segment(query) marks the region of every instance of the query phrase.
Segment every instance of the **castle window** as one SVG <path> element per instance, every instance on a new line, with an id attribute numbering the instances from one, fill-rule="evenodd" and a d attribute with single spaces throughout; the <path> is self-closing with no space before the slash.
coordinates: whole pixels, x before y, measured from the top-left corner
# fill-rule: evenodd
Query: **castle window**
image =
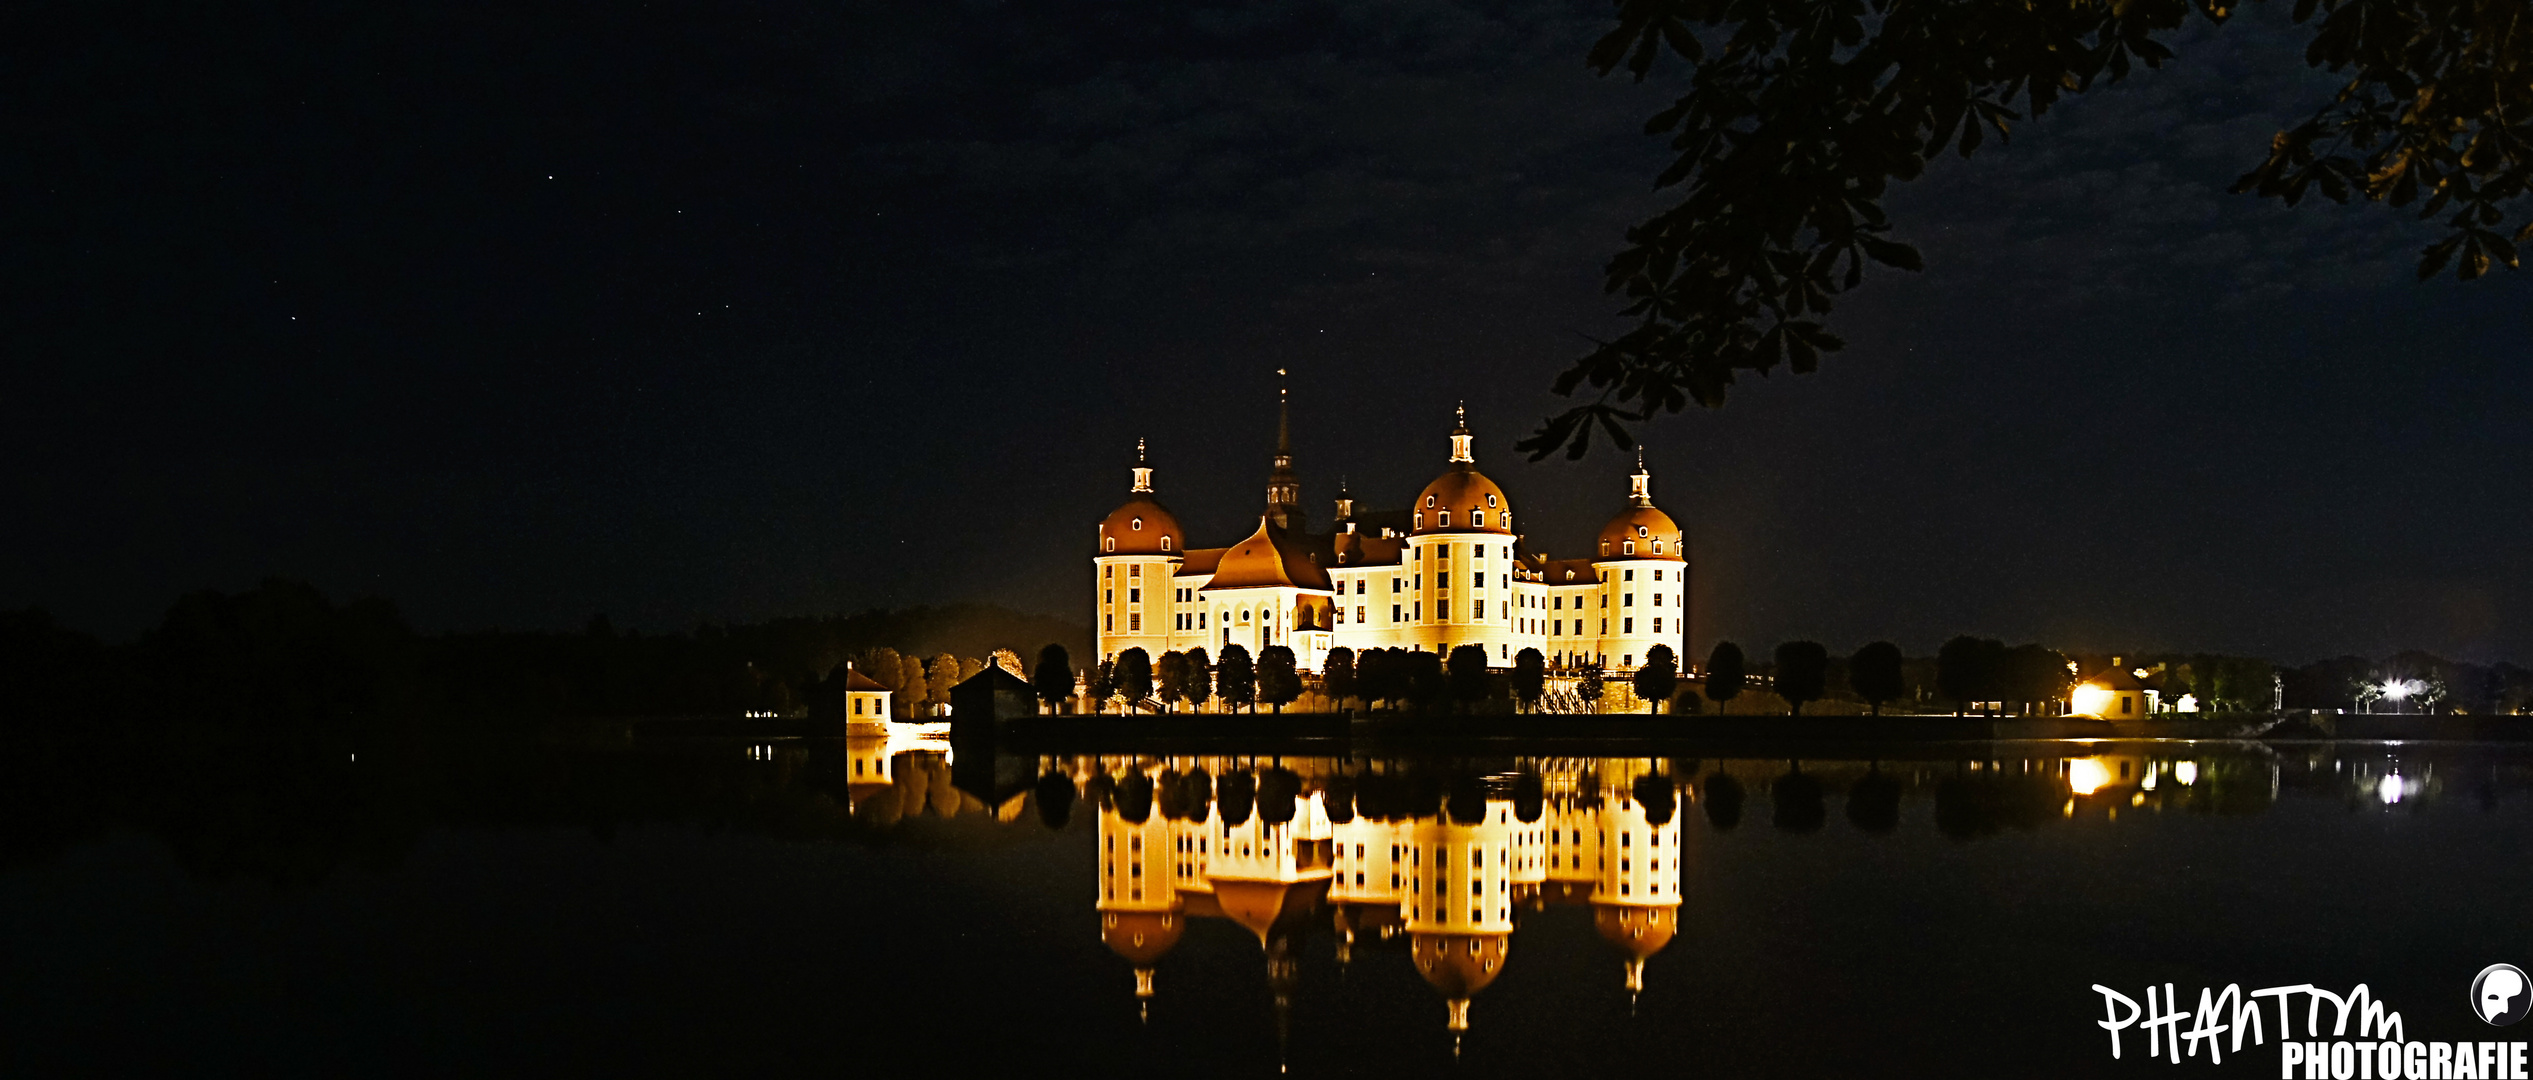
<path id="1" fill-rule="evenodd" d="M 1112 614 L 1104 616 L 1104 631 L 1114 632 L 1114 616 Z"/>
<path id="2" fill-rule="evenodd" d="M 1663 551 L 1663 543 L 1660 539 L 1653 542 L 1653 552 L 1660 555 Z"/>
<path id="3" fill-rule="evenodd" d="M 1115 549 L 1115 540 L 1112 536 L 1103 539 L 1103 547 L 1105 551 L 1113 552 Z"/>
<path id="4" fill-rule="evenodd" d="M 1172 550 L 1172 538 L 1165 534 L 1160 541 L 1160 549 L 1166 552 Z"/>
<path id="5" fill-rule="evenodd" d="M 1144 525 L 1140 516 L 1130 520 L 1130 528 L 1134 531 L 1140 531 Z"/>
<path id="6" fill-rule="evenodd" d="M 1622 570 L 1623 580 L 1634 581 L 1634 570 L 1631 568 Z"/>
<path id="7" fill-rule="evenodd" d="M 1422 529 L 1424 525 L 1424 514 L 1420 511 L 1415 514 L 1415 528 Z"/>
<path id="8" fill-rule="evenodd" d="M 1366 621 L 1365 606 L 1359 605 L 1354 608 L 1354 621 L 1358 623 Z"/>
<path id="9" fill-rule="evenodd" d="M 1425 503 L 1426 507 L 1430 508 L 1435 505 L 1435 497 L 1430 494 L 1426 496 Z"/>
<path id="10" fill-rule="evenodd" d="M 1130 632 L 1140 632 L 1141 626 L 1141 617 L 1140 613 L 1130 613 Z"/>
<path id="11" fill-rule="evenodd" d="M 1136 564 L 1129 567 L 1129 577 L 1134 578 L 1140 578 L 1141 564 Z"/>
<path id="12" fill-rule="evenodd" d="M 1634 540 L 1626 540 L 1623 545 L 1623 553 L 1631 555 L 1635 553 L 1635 549 L 1636 545 Z"/>
<path id="13" fill-rule="evenodd" d="M 1499 514 L 1501 526 L 1509 531 L 1510 528 L 1511 516 L 1508 510 L 1503 511 Z"/>
<path id="14" fill-rule="evenodd" d="M 1494 507 L 1498 505 L 1497 496 L 1490 493 L 1487 497 L 1487 506 Z"/>
<path id="15" fill-rule="evenodd" d="M 1649 528 L 1640 524 L 1637 528 L 1637 536 L 1642 537 L 1649 536 Z"/>
<path id="16" fill-rule="evenodd" d="M 1657 582 L 1664 580 L 1664 572 L 1660 569 L 1653 570 L 1653 580 Z M 1656 550 L 1659 551 L 1658 543 Z M 1657 596 L 1657 604 L 1659 600 Z"/>
<path id="17" fill-rule="evenodd" d="M 1622 594 L 1622 607 L 1633 607 L 1633 596 L 1632 592 Z"/>
<path id="18" fill-rule="evenodd" d="M 1437 527 L 1444 528 L 1448 528 L 1450 520 L 1450 512 L 1446 509 L 1437 511 Z"/>
<path id="19" fill-rule="evenodd" d="M 1555 620 L 1552 624 L 1552 633 L 1561 636 L 1563 633 L 1562 620 Z"/>
<path id="20" fill-rule="evenodd" d="M 863 715 L 865 711 L 866 700 L 857 696 L 854 700 L 854 709 L 853 711 L 855 715 Z"/>
<path id="21" fill-rule="evenodd" d="M 1653 619 L 1653 632 L 1659 635 L 1663 630 L 1663 620 L 1658 617 Z"/>

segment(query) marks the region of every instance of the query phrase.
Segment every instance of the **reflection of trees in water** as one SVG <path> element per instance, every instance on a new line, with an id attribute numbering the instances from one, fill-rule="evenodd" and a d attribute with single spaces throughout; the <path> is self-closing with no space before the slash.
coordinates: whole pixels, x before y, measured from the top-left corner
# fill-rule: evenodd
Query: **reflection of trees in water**
<path id="1" fill-rule="evenodd" d="M 1902 792 L 1902 786 L 1875 767 L 1868 775 L 1851 786 L 1849 790 L 1846 813 L 1850 822 L 1862 831 L 1879 835 L 1894 832 L 1898 825 Z"/>
<path id="2" fill-rule="evenodd" d="M 1772 823 L 1778 830 L 1798 834 L 1806 834 L 1818 831 L 1826 820 L 1824 792 L 1819 781 L 1804 773 L 1798 763 L 1791 766 L 1789 772 L 1772 783 L 1769 790 L 1773 809 Z"/>
<path id="3" fill-rule="evenodd" d="M 1719 771 L 1709 775 L 1703 782 L 1706 812 L 1710 825 L 1717 830 L 1731 830 L 1740 823 L 1745 797 L 1744 786 L 1730 774 Z"/>
<path id="4" fill-rule="evenodd" d="M 2068 790 L 2055 773 L 1983 770 L 1948 777 L 1937 784 L 1935 794 L 1935 816 L 1938 829 L 1950 838 L 1963 839 L 1991 835 L 2006 828 L 2029 829 L 2058 819 Z"/>

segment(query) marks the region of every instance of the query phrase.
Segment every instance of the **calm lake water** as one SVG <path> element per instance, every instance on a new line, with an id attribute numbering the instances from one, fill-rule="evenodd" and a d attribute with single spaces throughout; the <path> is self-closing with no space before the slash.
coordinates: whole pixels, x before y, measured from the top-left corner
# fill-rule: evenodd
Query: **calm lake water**
<path id="1" fill-rule="evenodd" d="M 978 753 L 901 732 L 891 738 L 22 748 L 6 764 L 0 916 L 0 1074 L 564 1074 L 1546 1076 L 1606 1068 L 1708 1076 L 2278 1075 L 2277 1033 L 2216 1065 L 2149 1061 L 2137 1029 L 2113 1062 L 2096 982 L 2137 997 L 2169 981 L 2191 1005 L 2201 987 L 2366 984 L 2419 1041 L 2533 1037 L 2483 1026 L 2465 1001 L 2474 973 L 2496 961 L 2532 968 L 2533 753 L 2497 746 L 2209 743 L 1928 744 L 1907 760 L 1870 760 L 1825 746 L 1806 759 L 1532 756 L 1510 743 L 1483 757 Z"/>

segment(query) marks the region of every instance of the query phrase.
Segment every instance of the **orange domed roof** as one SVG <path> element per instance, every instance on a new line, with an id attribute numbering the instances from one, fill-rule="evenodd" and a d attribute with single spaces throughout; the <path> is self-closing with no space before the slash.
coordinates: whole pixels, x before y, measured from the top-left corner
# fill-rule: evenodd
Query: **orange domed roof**
<path id="1" fill-rule="evenodd" d="M 1183 932 L 1185 919 L 1177 913 L 1162 911 L 1111 911 L 1101 913 L 1101 941 L 1113 952 L 1138 967 L 1149 967 L 1177 944 Z"/>
<path id="2" fill-rule="evenodd" d="M 1184 532 L 1174 516 L 1147 492 L 1137 492 L 1105 518 L 1099 527 L 1098 553 L 1102 555 L 1173 555 L 1185 551 Z"/>
<path id="3" fill-rule="evenodd" d="M 1420 535 L 1438 532 L 1479 532 L 1507 534 L 1512 532 L 1510 504 L 1499 485 L 1469 465 L 1464 463 L 1429 483 L 1418 496 L 1413 511 L 1413 534 Z"/>
<path id="4" fill-rule="evenodd" d="M 1509 935 L 1500 933 L 1476 934 L 1419 934 L 1412 935 L 1411 953 L 1417 973 L 1453 1004 L 1447 1025 L 1456 1031 L 1467 1028 L 1466 1001 L 1497 978 L 1508 955 Z"/>
<path id="5" fill-rule="evenodd" d="M 1656 559 L 1668 561 L 1685 561 L 1681 530 L 1667 514 L 1650 505 L 1632 505 L 1612 518 L 1599 533 L 1594 556 L 1595 560 L 1618 559 Z"/>
<path id="6" fill-rule="evenodd" d="M 1636 959 L 1650 957 L 1671 942 L 1677 930 L 1678 909 L 1676 904 L 1660 906 L 1640 906 L 1595 902 L 1594 925 L 1601 937 Z"/>

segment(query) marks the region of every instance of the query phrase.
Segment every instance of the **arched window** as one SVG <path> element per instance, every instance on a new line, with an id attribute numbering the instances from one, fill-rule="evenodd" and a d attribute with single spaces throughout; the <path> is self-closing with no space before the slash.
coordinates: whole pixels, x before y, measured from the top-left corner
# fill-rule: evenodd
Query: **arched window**
<path id="1" fill-rule="evenodd" d="M 1420 510 L 1415 515 L 1415 527 L 1419 529 L 1423 528 L 1424 524 L 1424 516 Z"/>
<path id="2" fill-rule="evenodd" d="M 1115 541 L 1114 537 L 1108 537 L 1103 540 L 1104 550 L 1112 552 L 1115 550 Z"/>
<path id="3" fill-rule="evenodd" d="M 1425 505 L 1429 508 L 1435 506 L 1435 496 L 1428 494 L 1425 500 Z"/>
<path id="4" fill-rule="evenodd" d="M 1143 524 L 1141 517 L 1136 517 L 1130 520 L 1130 528 L 1135 531 L 1141 531 Z"/>
<path id="5" fill-rule="evenodd" d="M 1160 546 L 1161 550 L 1166 552 L 1172 550 L 1172 537 L 1165 535 L 1161 537 Z"/>
<path id="6" fill-rule="evenodd" d="M 1487 504 L 1490 508 L 1498 505 L 1498 497 L 1491 493 L 1487 495 Z"/>
<path id="7" fill-rule="evenodd" d="M 1500 512 L 1500 523 L 1502 527 L 1508 530 L 1510 529 L 1511 516 L 1508 510 Z"/>
<path id="8" fill-rule="evenodd" d="M 1644 537 L 1649 536 L 1649 530 L 1647 526 L 1639 525 L 1636 530 L 1639 537 Z"/>
<path id="9" fill-rule="evenodd" d="M 1443 509 L 1438 511 L 1437 521 L 1438 527 L 1449 528 L 1450 515 L 1448 509 Z"/>
<path id="10" fill-rule="evenodd" d="M 1623 545 L 1623 553 L 1631 555 L 1635 553 L 1636 545 L 1635 540 L 1626 540 Z"/>
<path id="11" fill-rule="evenodd" d="M 1652 549 L 1655 554 L 1662 554 L 1664 549 L 1663 541 L 1659 540 L 1653 541 Z"/>

